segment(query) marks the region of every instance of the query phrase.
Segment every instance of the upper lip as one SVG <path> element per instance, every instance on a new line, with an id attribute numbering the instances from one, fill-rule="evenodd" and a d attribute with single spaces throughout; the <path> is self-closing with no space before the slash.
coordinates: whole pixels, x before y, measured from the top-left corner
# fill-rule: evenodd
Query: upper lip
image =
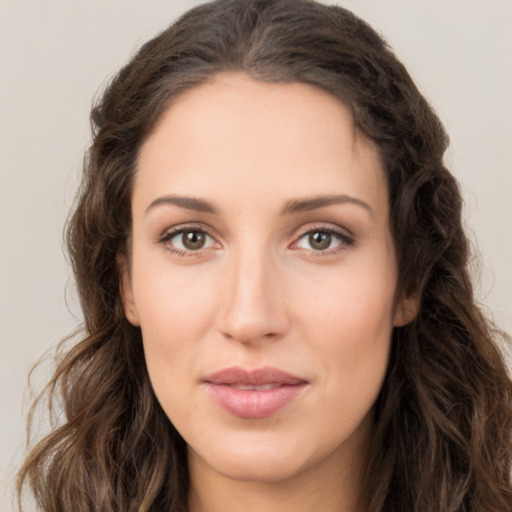
<path id="1" fill-rule="evenodd" d="M 229 367 L 216 372 L 208 376 L 204 381 L 211 384 L 220 385 L 245 385 L 260 386 L 272 384 L 285 385 L 294 385 L 305 384 L 308 382 L 306 379 L 299 377 L 277 368 L 270 367 L 266 367 L 250 370 L 239 367 Z"/>

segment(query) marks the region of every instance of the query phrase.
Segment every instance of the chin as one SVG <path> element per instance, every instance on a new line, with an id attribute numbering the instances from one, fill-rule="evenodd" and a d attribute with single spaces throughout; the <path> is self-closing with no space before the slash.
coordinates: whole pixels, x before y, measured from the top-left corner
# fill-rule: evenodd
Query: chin
<path id="1" fill-rule="evenodd" d="M 189 448 L 189 465 L 206 466 L 223 477 L 239 481 L 246 481 L 264 483 L 275 483 L 287 481 L 317 465 L 323 460 L 328 459 L 335 447 L 319 442 L 318 438 L 312 439 L 297 436 L 289 431 L 285 437 L 273 435 L 267 430 L 266 432 L 250 433 L 231 432 L 229 436 L 218 436 L 215 442 L 208 443 L 208 446 L 197 446 L 197 451 Z"/>
<path id="2" fill-rule="evenodd" d="M 241 455 L 236 454 L 211 463 L 211 466 L 220 474 L 227 478 L 234 480 L 241 481 L 265 483 L 276 483 L 288 480 L 301 472 L 304 468 L 305 464 L 286 456 L 276 453 L 272 454 L 264 453 L 256 453 L 252 455 L 248 454 Z"/>

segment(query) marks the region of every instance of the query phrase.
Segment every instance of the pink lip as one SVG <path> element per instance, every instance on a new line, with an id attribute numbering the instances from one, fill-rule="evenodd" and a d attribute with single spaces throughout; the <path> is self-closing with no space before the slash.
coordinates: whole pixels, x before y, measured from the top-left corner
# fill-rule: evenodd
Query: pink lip
<path id="1" fill-rule="evenodd" d="M 240 418 L 257 419 L 269 416 L 283 408 L 297 397 L 308 384 L 307 380 L 275 368 L 267 367 L 251 371 L 237 367 L 233 367 L 222 370 L 211 375 L 204 380 L 214 401 L 228 412 Z M 243 389 L 247 387 L 263 387 L 267 389 Z"/>

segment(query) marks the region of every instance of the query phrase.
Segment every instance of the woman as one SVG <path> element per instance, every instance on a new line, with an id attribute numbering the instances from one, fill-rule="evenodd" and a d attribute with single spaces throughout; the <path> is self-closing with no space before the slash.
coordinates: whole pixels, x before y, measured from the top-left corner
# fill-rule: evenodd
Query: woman
<path id="1" fill-rule="evenodd" d="M 346 10 L 301 0 L 221 0 L 195 8 L 159 36 L 146 44 L 112 82 L 92 112 L 94 139 L 85 164 L 83 182 L 68 230 L 68 243 L 85 319 L 85 337 L 65 355 L 50 383 L 49 392 L 62 399 L 66 420 L 33 449 L 20 473 L 20 488 L 28 478 L 42 510 L 171 510 L 448 511 L 506 511 L 512 506 L 511 385 L 495 340 L 498 336 L 475 305 L 468 273 L 468 244 L 461 226 L 461 197 L 455 180 L 442 163 L 448 140 L 440 123 L 399 62 L 376 32 Z"/>

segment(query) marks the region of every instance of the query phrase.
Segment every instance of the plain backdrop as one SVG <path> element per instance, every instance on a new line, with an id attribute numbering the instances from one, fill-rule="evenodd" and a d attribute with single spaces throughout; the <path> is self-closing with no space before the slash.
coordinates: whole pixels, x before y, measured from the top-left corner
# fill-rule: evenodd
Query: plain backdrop
<path id="1" fill-rule="evenodd" d="M 63 248 L 62 230 L 78 181 L 82 157 L 89 139 L 88 115 L 93 97 L 140 44 L 160 31 L 185 10 L 201 2 L 183 0 L 0 0 L 0 431 L 0 511 L 13 511 L 12 482 L 23 453 L 27 374 L 30 366 L 81 321 Z M 477 280 L 478 296 L 502 327 L 512 332 L 512 30 L 512 0 L 347 0 L 338 2 L 370 22 L 387 39 L 445 123 L 452 141 L 446 161 L 461 182 L 466 204 L 465 220 L 481 256 L 481 270 Z M 36 385 L 49 375 L 43 372 Z"/>

